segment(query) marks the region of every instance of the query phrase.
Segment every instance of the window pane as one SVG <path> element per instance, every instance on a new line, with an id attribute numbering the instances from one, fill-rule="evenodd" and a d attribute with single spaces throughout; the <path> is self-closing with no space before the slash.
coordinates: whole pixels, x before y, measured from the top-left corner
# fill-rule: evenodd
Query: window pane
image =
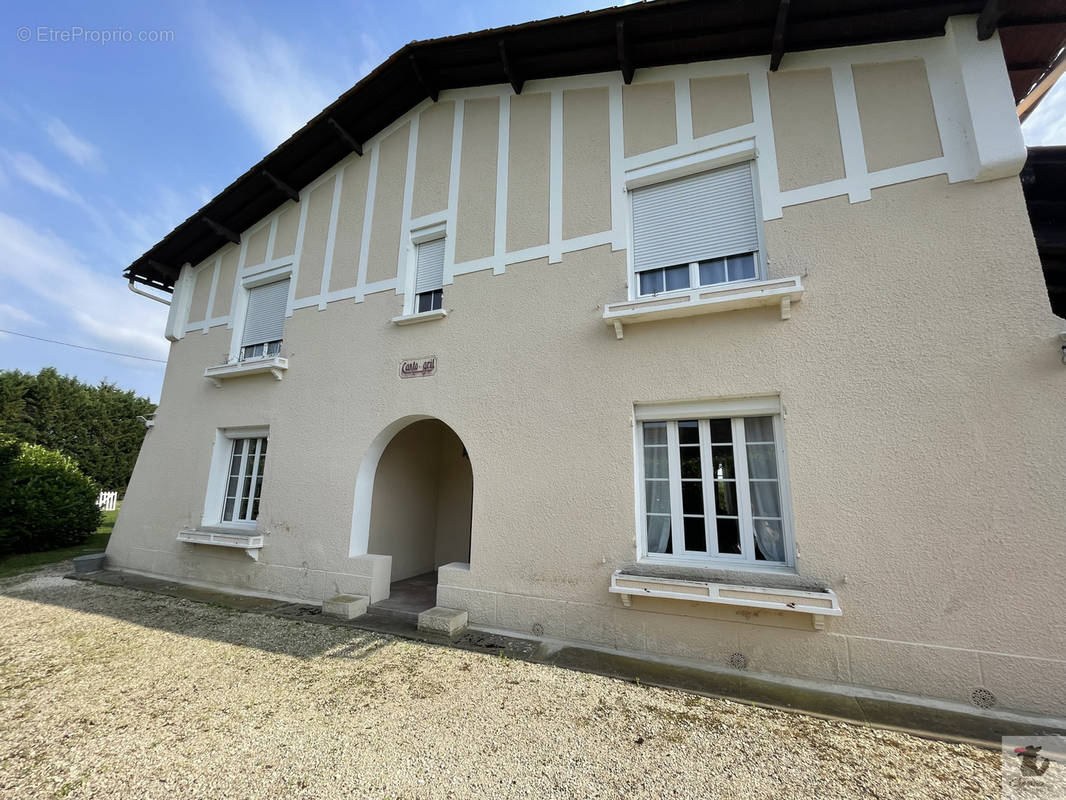
<path id="1" fill-rule="evenodd" d="M 667 479 L 669 474 L 668 447 L 644 447 L 644 462 L 645 478 L 652 479 Z M 682 471 L 684 471 L 684 462 L 682 465 Z"/>
<path id="2" fill-rule="evenodd" d="M 749 417 L 744 419 L 745 429 L 745 438 L 748 443 L 772 443 L 775 441 L 772 421 L 772 417 L 765 416 L 763 417 Z"/>
<path id="3" fill-rule="evenodd" d="M 784 562 L 784 546 L 781 520 L 754 520 L 755 546 L 755 560 Z"/>
<path id="4" fill-rule="evenodd" d="M 749 253 L 741 256 L 733 256 L 729 257 L 728 262 L 729 280 L 734 281 L 751 279 L 755 277 L 755 266 L 754 255 Z"/>
<path id="5" fill-rule="evenodd" d="M 240 476 L 234 475 L 230 477 L 227 485 L 226 496 L 236 496 L 239 477 Z"/>
<path id="6" fill-rule="evenodd" d="M 644 440 L 644 445 L 667 445 L 667 423 L 663 422 L 643 422 Z"/>
<path id="7" fill-rule="evenodd" d="M 716 259 L 714 260 L 701 262 L 699 266 L 700 283 L 704 286 L 724 282 L 726 281 L 726 270 L 725 259 Z"/>
<path id="8" fill-rule="evenodd" d="M 648 515 L 646 518 L 648 553 L 671 553 L 671 518 L 667 516 Z"/>
<path id="9" fill-rule="evenodd" d="M 732 443 L 732 431 L 731 420 L 727 418 L 725 419 L 712 419 L 709 421 L 710 425 L 711 441 L 716 444 Z"/>
<path id="10" fill-rule="evenodd" d="M 441 309 L 442 305 L 442 298 L 443 290 L 436 290 L 417 294 L 417 313 L 422 313 Z"/>
<path id="11" fill-rule="evenodd" d="M 665 269 L 665 287 L 667 291 L 686 289 L 689 288 L 689 266 L 686 264 Z"/>
<path id="12" fill-rule="evenodd" d="M 778 481 L 751 481 L 750 490 L 753 517 L 769 517 L 776 518 L 781 516 L 779 501 Z"/>
<path id="13" fill-rule="evenodd" d="M 685 550 L 706 552 L 706 540 L 705 523 L 703 517 L 684 517 Z"/>
<path id="14" fill-rule="evenodd" d="M 700 452 L 699 448 L 694 446 L 680 447 L 681 478 L 700 479 L 702 476 Z"/>
<path id="15" fill-rule="evenodd" d="M 702 481 L 683 481 L 681 487 L 683 513 L 686 514 L 702 515 L 704 511 Z"/>
<path id="16" fill-rule="evenodd" d="M 713 478 L 717 480 L 727 479 L 731 479 L 735 477 L 734 470 L 734 456 L 732 446 L 714 446 L 712 449 L 712 462 Z"/>
<path id="17" fill-rule="evenodd" d="M 243 439 L 235 439 L 233 442 L 233 454 L 231 464 L 230 474 L 234 475 L 239 473 L 241 462 L 241 457 L 243 453 L 244 441 Z"/>
<path id="18" fill-rule="evenodd" d="M 737 555 L 741 554 L 740 538 L 738 521 L 734 519 L 725 519 L 719 518 L 717 521 L 717 536 L 719 553 L 727 555 Z"/>
<path id="19" fill-rule="evenodd" d="M 737 503 L 736 486 L 735 482 L 715 482 L 715 495 L 716 513 L 720 515 L 733 516 L 737 516 Z"/>
<path id="20" fill-rule="evenodd" d="M 679 443 L 683 445 L 688 444 L 699 444 L 700 439 L 699 436 L 698 422 L 695 420 L 684 420 L 678 422 Z"/>
<path id="21" fill-rule="evenodd" d="M 747 446 L 749 473 L 751 478 L 774 479 L 778 478 L 776 460 L 776 449 L 774 445 L 766 444 L 757 444 Z"/>
<path id="22" fill-rule="evenodd" d="M 639 283 L 640 295 L 652 294 L 663 291 L 663 270 L 657 269 L 644 272 L 638 273 Z"/>
<path id="23" fill-rule="evenodd" d="M 646 511 L 649 513 L 655 513 L 670 514 L 670 502 L 669 481 L 655 481 L 649 480 L 645 482 L 646 484 Z"/>
<path id="24" fill-rule="evenodd" d="M 222 520 L 225 521 L 233 521 L 233 514 L 235 503 L 235 499 L 231 497 L 226 499 Z"/>

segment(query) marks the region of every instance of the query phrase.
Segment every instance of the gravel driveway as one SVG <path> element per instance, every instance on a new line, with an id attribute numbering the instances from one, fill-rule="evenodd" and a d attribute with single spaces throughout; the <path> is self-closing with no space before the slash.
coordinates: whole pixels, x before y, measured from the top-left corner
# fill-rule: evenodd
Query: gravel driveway
<path id="1" fill-rule="evenodd" d="M 61 579 L 69 563 L 0 582 L 0 798 L 480 798 L 491 797 L 708 798 L 999 797 L 999 756 L 991 752 L 616 681 L 611 679 L 355 631 L 226 610 L 178 599 Z"/>

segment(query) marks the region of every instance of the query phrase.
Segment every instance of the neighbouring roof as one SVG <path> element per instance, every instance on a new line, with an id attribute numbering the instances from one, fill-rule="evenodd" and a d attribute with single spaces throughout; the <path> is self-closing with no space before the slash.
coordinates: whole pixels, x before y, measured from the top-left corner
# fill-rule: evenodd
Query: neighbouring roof
<path id="1" fill-rule="evenodd" d="M 978 29 L 984 39 L 998 28 L 1016 101 L 1020 101 L 1049 68 L 1066 40 L 1066 14 L 1061 0 L 806 0 L 791 5 L 790 0 L 660 0 L 407 44 L 130 265 L 123 274 L 127 279 L 171 292 L 182 263 L 198 263 L 258 220 L 428 96 L 435 99 L 440 90 L 509 83 L 519 92 L 525 80 L 620 70 L 628 83 L 635 68 L 765 55 L 774 69 L 785 52 L 942 36 L 948 16 L 980 13 Z"/>
<path id="2" fill-rule="evenodd" d="M 1022 173 L 1022 185 L 1053 312 L 1060 317 L 1066 317 L 1066 190 L 1066 146 L 1060 147 L 1030 147 L 1028 158 Z"/>

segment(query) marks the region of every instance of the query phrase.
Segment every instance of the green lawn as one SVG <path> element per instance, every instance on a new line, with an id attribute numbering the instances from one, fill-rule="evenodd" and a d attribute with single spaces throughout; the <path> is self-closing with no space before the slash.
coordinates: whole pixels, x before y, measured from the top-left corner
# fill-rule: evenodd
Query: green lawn
<path id="1" fill-rule="evenodd" d="M 0 578 L 20 573 L 41 566 L 104 550 L 115 523 L 118 511 L 104 512 L 101 526 L 83 544 L 71 547 L 35 553 L 19 554 L 0 558 Z"/>

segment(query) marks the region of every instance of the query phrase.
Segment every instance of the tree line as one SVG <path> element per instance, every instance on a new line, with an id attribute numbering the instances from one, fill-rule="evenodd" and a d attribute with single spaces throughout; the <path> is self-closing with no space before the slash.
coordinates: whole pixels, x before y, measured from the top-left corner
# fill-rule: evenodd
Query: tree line
<path id="1" fill-rule="evenodd" d="M 83 473 L 98 483 L 102 489 L 125 492 L 147 429 L 137 417 L 153 414 L 157 407 L 148 399 L 104 381 L 97 385 L 86 384 L 74 377 L 60 375 L 53 367 L 45 367 L 36 375 L 15 370 L 0 370 L 0 432 L 21 441 L 64 453 L 75 461 Z"/>

